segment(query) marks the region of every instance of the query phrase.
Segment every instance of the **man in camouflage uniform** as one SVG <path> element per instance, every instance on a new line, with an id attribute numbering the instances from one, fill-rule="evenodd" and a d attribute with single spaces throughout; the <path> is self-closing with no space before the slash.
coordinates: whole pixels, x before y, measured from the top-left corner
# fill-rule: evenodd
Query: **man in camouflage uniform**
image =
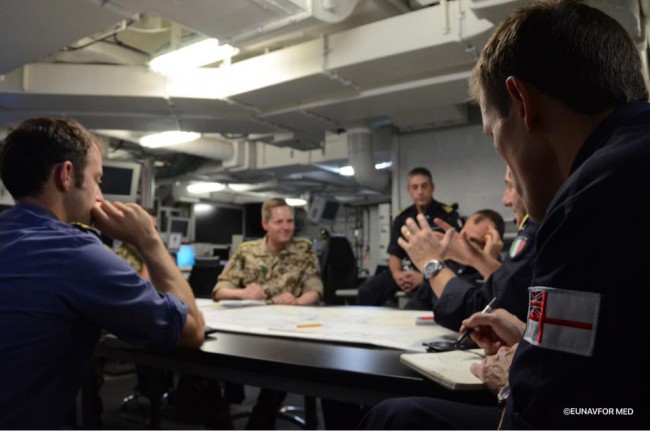
<path id="1" fill-rule="evenodd" d="M 246 299 L 267 300 L 270 304 L 313 305 L 319 302 L 323 289 L 318 260 L 309 240 L 292 237 L 295 229 L 293 211 L 284 200 L 274 198 L 266 201 L 262 207 L 262 225 L 267 234 L 263 239 L 242 243 L 220 276 L 213 292 L 213 299 Z"/>
<path id="2" fill-rule="evenodd" d="M 142 256 L 135 250 L 133 246 L 122 242 L 115 251 L 115 253 L 129 264 L 136 272 L 138 275 L 147 280 L 151 280 L 147 268 L 144 264 Z M 157 229 L 156 211 L 150 208 L 144 208 L 150 216 Z"/>
<path id="3" fill-rule="evenodd" d="M 258 240 L 242 243 L 221 274 L 213 291 L 213 300 L 230 299 L 242 299 L 265 300 L 270 304 L 315 305 L 319 302 L 323 289 L 318 260 L 309 240 L 293 237 L 295 227 L 293 210 L 284 199 L 272 198 L 263 203 L 262 210 L 262 226 L 267 233 L 265 237 Z M 261 389 L 257 402 L 252 411 L 246 429 L 275 429 L 275 421 L 277 413 L 286 393 L 268 389 Z"/>

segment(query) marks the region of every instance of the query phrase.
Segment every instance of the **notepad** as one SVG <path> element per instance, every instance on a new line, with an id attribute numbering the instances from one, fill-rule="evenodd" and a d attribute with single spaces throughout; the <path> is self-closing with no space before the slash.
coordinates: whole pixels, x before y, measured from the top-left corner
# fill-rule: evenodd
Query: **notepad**
<path id="1" fill-rule="evenodd" d="M 243 307 L 256 306 L 267 305 L 266 300 L 254 300 L 247 299 L 243 300 L 221 300 L 217 303 L 223 307 L 234 308 Z"/>
<path id="2" fill-rule="evenodd" d="M 473 349 L 467 351 L 459 350 L 437 353 L 407 353 L 400 356 L 401 362 L 417 371 L 426 377 L 451 390 L 475 390 L 484 388 L 484 384 L 475 376 L 470 372 L 470 364 L 474 362 L 482 362 L 484 359 L 471 352 L 483 353 L 483 349 Z"/>

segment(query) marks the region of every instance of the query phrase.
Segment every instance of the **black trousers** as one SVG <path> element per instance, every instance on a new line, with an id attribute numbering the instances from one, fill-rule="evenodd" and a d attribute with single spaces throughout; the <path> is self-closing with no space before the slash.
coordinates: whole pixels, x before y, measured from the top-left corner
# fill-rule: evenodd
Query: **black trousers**
<path id="1" fill-rule="evenodd" d="M 391 272 L 387 270 L 380 273 L 370 278 L 362 284 L 359 287 L 357 295 L 357 305 L 374 306 L 383 306 L 389 299 L 393 298 L 399 287 L 393 278 Z"/>
<path id="2" fill-rule="evenodd" d="M 251 412 L 246 428 L 249 430 L 270 430 L 275 429 L 275 423 L 279 409 L 287 394 L 284 392 L 262 388 L 258 396 L 256 404 Z"/>
<path id="3" fill-rule="evenodd" d="M 379 430 L 383 429 L 394 430 L 424 429 L 437 430 L 447 430 L 451 429 L 462 430 L 497 429 L 499 418 L 499 412 L 497 406 L 478 406 L 425 397 L 412 397 L 385 400 L 370 410 L 362 420 L 357 429 Z"/>

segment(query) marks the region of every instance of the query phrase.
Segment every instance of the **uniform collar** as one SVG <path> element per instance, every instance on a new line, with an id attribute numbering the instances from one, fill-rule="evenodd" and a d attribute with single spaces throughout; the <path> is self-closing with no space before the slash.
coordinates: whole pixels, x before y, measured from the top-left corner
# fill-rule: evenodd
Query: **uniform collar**
<path id="1" fill-rule="evenodd" d="M 576 170 L 592 155 L 606 144 L 609 139 L 620 126 L 638 124 L 647 124 L 647 119 L 645 115 L 640 118 L 640 114 L 646 114 L 650 113 L 650 104 L 643 101 L 635 101 L 623 105 L 617 108 L 596 127 L 587 138 L 578 153 L 573 163 L 570 173 L 572 173 Z M 642 123 L 638 120 L 644 121 Z"/>
<path id="2" fill-rule="evenodd" d="M 522 220 L 519 224 L 517 228 L 519 232 L 520 231 L 523 230 L 529 220 L 529 215 L 530 214 L 526 213 Z"/>

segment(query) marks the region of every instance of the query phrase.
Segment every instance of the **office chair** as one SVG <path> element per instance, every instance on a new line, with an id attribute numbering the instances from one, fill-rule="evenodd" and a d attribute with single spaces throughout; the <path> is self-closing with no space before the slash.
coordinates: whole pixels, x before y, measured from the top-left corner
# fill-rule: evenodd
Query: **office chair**
<path id="1" fill-rule="evenodd" d="M 195 297 L 200 298 L 211 298 L 212 290 L 216 283 L 219 275 L 225 267 L 221 265 L 219 257 L 197 257 L 194 265 L 191 270 L 188 281 L 194 293 Z"/>
<path id="2" fill-rule="evenodd" d="M 356 260 L 349 241 L 344 235 L 334 234 L 330 236 L 324 247 L 321 257 L 321 274 L 324 286 L 323 301 L 327 305 L 341 305 L 344 303 L 343 298 L 336 296 L 336 290 L 353 289 L 357 287 L 358 270 Z"/>

